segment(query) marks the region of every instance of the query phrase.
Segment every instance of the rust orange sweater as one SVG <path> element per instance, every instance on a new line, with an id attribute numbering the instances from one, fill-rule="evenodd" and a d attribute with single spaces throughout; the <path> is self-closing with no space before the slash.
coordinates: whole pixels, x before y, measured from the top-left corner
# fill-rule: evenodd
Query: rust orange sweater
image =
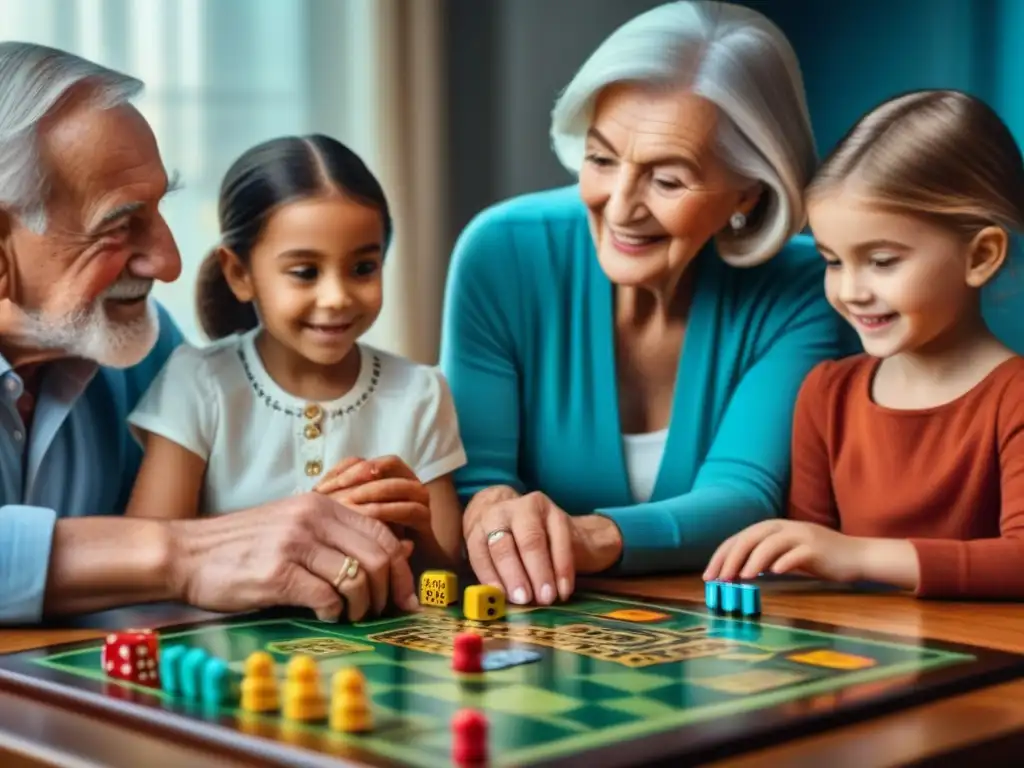
<path id="1" fill-rule="evenodd" d="M 909 539 L 920 560 L 919 596 L 953 598 L 1024 598 L 1024 358 L 1016 357 L 1004 362 L 969 392 L 948 404 L 921 410 L 894 410 L 879 406 L 870 398 L 870 385 L 879 360 L 863 355 L 821 364 L 810 372 L 799 393 L 794 420 L 789 518 L 826 525 L 850 536 Z"/>

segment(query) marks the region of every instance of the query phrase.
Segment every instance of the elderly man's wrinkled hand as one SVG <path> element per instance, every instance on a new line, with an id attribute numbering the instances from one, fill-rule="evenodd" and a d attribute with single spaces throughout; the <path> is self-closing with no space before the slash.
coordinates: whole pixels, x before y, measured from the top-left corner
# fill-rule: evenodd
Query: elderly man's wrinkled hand
<path id="1" fill-rule="evenodd" d="M 240 611 L 279 606 L 301 606 L 311 608 L 321 620 L 335 621 L 344 616 L 353 621 L 383 612 L 390 601 L 407 611 L 418 608 L 414 579 L 408 563 L 412 545 L 400 541 L 385 524 L 343 506 L 324 495 L 311 493 L 291 497 L 257 508 L 215 517 L 173 522 L 175 553 L 172 579 L 181 598 L 193 606 L 216 611 Z"/>

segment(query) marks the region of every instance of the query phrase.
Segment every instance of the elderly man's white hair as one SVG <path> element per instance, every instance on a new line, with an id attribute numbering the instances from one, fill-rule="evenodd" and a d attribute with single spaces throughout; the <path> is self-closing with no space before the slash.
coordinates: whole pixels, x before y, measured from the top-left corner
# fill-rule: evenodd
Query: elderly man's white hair
<path id="1" fill-rule="evenodd" d="M 79 86 L 86 86 L 98 107 L 111 107 L 131 100 L 143 89 L 143 82 L 64 51 L 26 42 L 0 42 L 0 206 L 16 214 L 23 224 L 39 234 L 45 231 L 47 220 L 45 204 L 47 192 L 47 171 L 41 165 L 37 142 L 40 123 L 66 100 L 68 95 Z"/>
<path id="2" fill-rule="evenodd" d="M 718 250 L 724 260 L 738 266 L 756 265 L 772 257 L 806 222 L 803 191 L 818 163 L 800 68 L 793 49 L 781 31 L 757 11 L 729 3 L 683 0 L 659 6 L 632 19 L 610 35 L 583 65 L 554 105 L 551 133 L 554 151 L 562 164 L 575 174 L 579 171 L 597 97 L 603 88 L 616 83 L 632 82 L 659 87 L 684 88 L 713 102 L 719 109 L 718 151 L 723 162 L 745 178 L 762 182 L 765 188 L 757 219 L 745 229 L 719 238 Z"/>

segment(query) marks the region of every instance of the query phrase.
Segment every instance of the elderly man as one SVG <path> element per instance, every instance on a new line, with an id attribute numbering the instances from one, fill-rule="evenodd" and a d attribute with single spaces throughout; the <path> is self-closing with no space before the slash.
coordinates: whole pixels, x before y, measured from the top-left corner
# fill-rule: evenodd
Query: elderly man
<path id="1" fill-rule="evenodd" d="M 0 419 L 0 624 L 31 623 L 46 617 L 160 600 L 179 600 L 210 610 L 243 610 L 276 605 L 308 606 L 322 619 L 337 619 L 344 610 L 335 575 L 324 566 L 341 552 L 361 562 L 360 578 L 376 613 L 391 599 L 405 609 L 415 607 L 414 582 L 407 561 L 409 549 L 384 526 L 317 494 L 297 496 L 223 517 L 174 522 L 121 518 L 141 456 L 126 427 L 126 416 L 181 338 L 171 320 L 148 296 L 155 280 L 172 281 L 180 274 L 180 258 L 171 233 L 158 208 L 170 185 L 151 129 L 130 102 L 143 86 L 139 81 L 60 51 L 31 44 L 0 42 Z"/>

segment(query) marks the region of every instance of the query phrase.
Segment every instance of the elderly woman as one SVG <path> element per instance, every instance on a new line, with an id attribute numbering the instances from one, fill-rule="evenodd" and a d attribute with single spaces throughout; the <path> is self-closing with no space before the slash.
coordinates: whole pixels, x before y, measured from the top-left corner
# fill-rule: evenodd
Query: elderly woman
<path id="1" fill-rule="evenodd" d="M 756 11 L 722 3 L 674 2 L 642 14 L 618 29 L 587 60 L 554 106 L 552 134 L 556 156 L 579 177 L 577 186 L 518 197 L 479 214 L 458 240 L 451 264 L 444 317 L 442 366 L 453 391 L 469 461 L 456 480 L 465 504 L 464 533 L 472 567 L 480 581 L 501 586 L 513 603 L 568 599 L 577 573 L 700 570 L 720 542 L 751 523 L 780 514 L 787 486 L 791 417 L 800 382 L 815 363 L 847 352 L 844 330 L 822 294 L 823 261 L 799 233 L 805 221 L 801 192 L 817 162 L 796 56 L 780 31 Z"/>

